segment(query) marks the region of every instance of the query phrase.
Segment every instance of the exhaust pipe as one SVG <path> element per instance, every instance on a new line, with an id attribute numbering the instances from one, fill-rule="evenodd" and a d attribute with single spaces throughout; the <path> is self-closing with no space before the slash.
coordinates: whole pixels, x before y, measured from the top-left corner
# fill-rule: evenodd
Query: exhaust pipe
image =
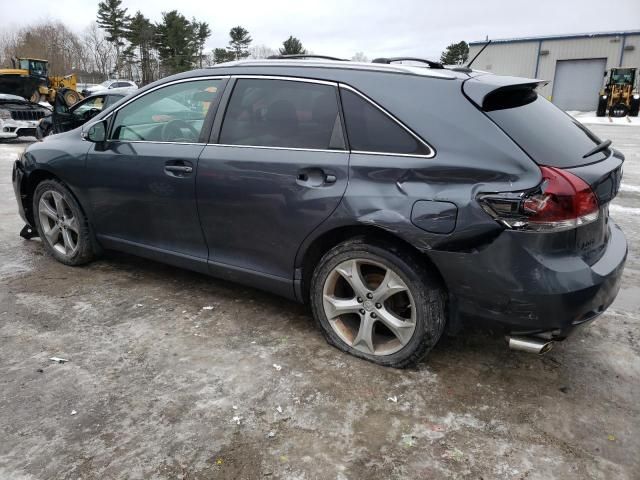
<path id="1" fill-rule="evenodd" d="M 514 350 L 518 350 L 541 355 L 550 351 L 553 345 L 553 341 L 535 338 L 533 337 L 507 337 L 509 348 Z"/>

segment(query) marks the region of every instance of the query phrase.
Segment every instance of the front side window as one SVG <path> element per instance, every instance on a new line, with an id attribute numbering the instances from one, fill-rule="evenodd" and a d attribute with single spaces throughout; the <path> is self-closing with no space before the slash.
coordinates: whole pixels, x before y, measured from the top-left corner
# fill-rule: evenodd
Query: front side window
<path id="1" fill-rule="evenodd" d="M 72 109 L 72 113 L 77 117 L 82 117 L 88 112 L 92 110 L 97 110 L 96 114 L 103 109 L 105 101 L 105 96 L 95 96 L 97 97 L 90 98 L 83 102 L 78 104 L 76 108 Z"/>
<path id="2" fill-rule="evenodd" d="M 344 143 L 335 86 L 288 80 L 258 79 L 238 79 L 227 108 L 219 140 L 220 144 L 313 149 L 344 149 Z"/>
<path id="3" fill-rule="evenodd" d="M 379 109 L 357 94 L 347 89 L 341 89 L 341 95 L 345 118 L 346 129 L 351 149 L 356 151 L 376 153 L 428 155 L 432 152 L 423 144 Z"/>
<path id="4" fill-rule="evenodd" d="M 116 140 L 139 141 L 186 142 L 199 142 L 207 112 L 219 94 L 223 80 L 219 79 L 208 80 L 197 80 L 166 86 L 138 98 L 121 109 L 117 112 L 111 130 L 111 139 Z"/>

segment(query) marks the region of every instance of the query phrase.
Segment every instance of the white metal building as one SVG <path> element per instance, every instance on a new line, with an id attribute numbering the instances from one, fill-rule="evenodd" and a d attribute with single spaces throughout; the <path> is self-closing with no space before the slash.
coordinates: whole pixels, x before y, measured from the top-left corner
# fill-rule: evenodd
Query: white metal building
<path id="1" fill-rule="evenodd" d="M 599 91 L 603 85 L 605 72 L 611 67 L 633 67 L 640 68 L 640 30 L 634 31 L 608 32 L 598 33 L 494 40 L 481 54 L 473 64 L 473 68 L 500 74 L 542 79 L 551 81 L 548 85 L 539 89 L 540 93 L 547 97 L 562 109 L 588 111 L 596 110 Z M 469 43 L 469 59 L 474 57 L 487 41 L 478 41 Z"/>

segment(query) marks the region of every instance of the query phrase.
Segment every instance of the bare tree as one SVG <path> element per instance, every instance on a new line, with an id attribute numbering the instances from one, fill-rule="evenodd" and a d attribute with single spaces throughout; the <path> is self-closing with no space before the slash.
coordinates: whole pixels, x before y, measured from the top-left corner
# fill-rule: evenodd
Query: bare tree
<path id="1" fill-rule="evenodd" d="M 104 33 L 94 21 L 85 30 L 82 38 L 85 50 L 90 58 L 90 68 L 86 68 L 88 72 L 96 72 L 102 80 L 109 78 L 110 74 L 114 71 L 116 63 L 116 53 L 115 48 L 112 42 L 107 41 Z"/>
<path id="2" fill-rule="evenodd" d="M 279 53 L 275 50 L 265 45 L 257 45 L 249 48 L 249 58 L 254 59 L 262 59 L 267 58 L 270 56 L 276 55 Z"/>
<path id="3" fill-rule="evenodd" d="M 366 55 L 362 52 L 356 52 L 351 59 L 353 61 L 357 62 L 361 62 L 365 63 L 369 61 L 369 60 Z"/>

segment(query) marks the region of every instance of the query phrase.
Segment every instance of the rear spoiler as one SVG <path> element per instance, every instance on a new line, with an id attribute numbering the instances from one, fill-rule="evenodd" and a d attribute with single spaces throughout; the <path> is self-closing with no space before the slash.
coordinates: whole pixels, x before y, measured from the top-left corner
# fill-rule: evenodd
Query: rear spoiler
<path id="1" fill-rule="evenodd" d="M 545 80 L 524 78 L 520 77 L 504 76 L 486 74 L 467 79 L 463 84 L 462 90 L 466 97 L 479 107 L 484 109 L 486 100 L 489 95 L 501 92 L 507 92 L 513 90 L 532 90 L 539 86 L 545 85 L 550 82 Z"/>

